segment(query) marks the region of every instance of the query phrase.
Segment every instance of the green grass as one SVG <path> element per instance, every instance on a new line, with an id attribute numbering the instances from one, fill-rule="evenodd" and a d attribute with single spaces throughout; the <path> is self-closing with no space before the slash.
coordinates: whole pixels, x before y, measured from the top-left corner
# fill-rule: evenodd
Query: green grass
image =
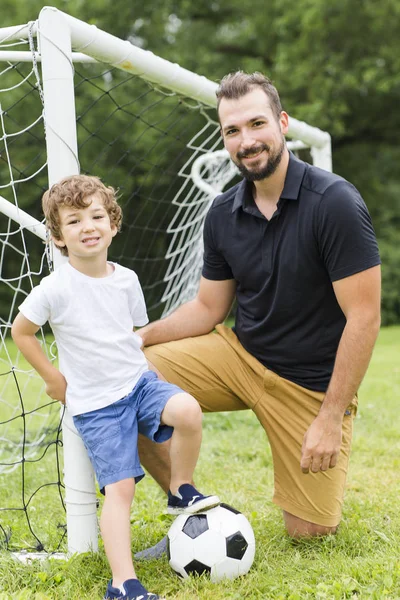
<path id="1" fill-rule="evenodd" d="M 272 600 L 345 599 L 400 600 L 400 521 L 399 510 L 400 476 L 400 424 L 398 404 L 400 395 L 400 326 L 382 329 L 370 367 L 359 394 L 359 411 L 355 424 L 355 433 L 342 522 L 338 534 L 324 539 L 295 542 L 287 538 L 279 509 L 271 503 L 273 480 L 271 456 L 265 435 L 253 414 L 249 412 L 207 415 L 204 420 L 204 440 L 196 477 L 200 488 L 218 493 L 224 501 L 243 511 L 252 523 L 257 545 L 255 562 L 249 574 L 243 578 L 214 585 L 204 577 L 182 580 L 173 575 L 165 559 L 136 564 L 138 575 L 149 589 L 166 595 L 169 600 L 230 600 L 255 599 Z M 23 565 L 5 553 L 0 554 L 0 600 L 93 600 L 102 597 L 110 573 L 102 548 L 99 553 L 75 556 L 67 562 L 52 560 Z M 132 510 L 132 550 L 136 551 L 159 540 L 167 531 L 171 520 L 163 514 L 166 499 L 149 476 L 139 485 Z M 4 489 L 5 481 L 2 477 L 0 489 Z M 8 485 L 8 495 L 13 493 Z"/>

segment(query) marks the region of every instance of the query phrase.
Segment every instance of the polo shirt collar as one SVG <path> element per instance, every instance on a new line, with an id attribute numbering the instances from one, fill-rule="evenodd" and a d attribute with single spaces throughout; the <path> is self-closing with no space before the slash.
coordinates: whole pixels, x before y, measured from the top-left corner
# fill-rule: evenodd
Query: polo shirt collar
<path id="1" fill-rule="evenodd" d="M 281 198 L 292 200 L 297 200 L 306 168 L 306 164 L 300 160 L 289 150 L 289 161 L 283 190 L 281 196 Z M 234 212 L 240 207 L 244 207 L 249 204 L 249 200 L 253 200 L 252 189 L 253 183 L 243 178 L 237 189 L 232 206 L 232 212 Z"/>
<path id="2" fill-rule="evenodd" d="M 292 200 L 297 200 L 299 196 L 301 186 L 305 172 L 306 168 L 306 163 L 299 159 L 289 150 L 289 162 L 283 190 L 281 194 L 281 198 Z"/>

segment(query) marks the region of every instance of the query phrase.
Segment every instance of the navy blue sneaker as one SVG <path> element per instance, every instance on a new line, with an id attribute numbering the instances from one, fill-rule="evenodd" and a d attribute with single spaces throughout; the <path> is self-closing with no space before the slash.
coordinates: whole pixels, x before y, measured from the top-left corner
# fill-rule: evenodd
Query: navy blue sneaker
<path id="1" fill-rule="evenodd" d="M 205 496 L 198 491 L 195 487 L 189 484 L 182 484 L 174 496 L 169 490 L 168 495 L 168 501 L 167 512 L 170 514 L 193 514 L 207 510 L 219 505 L 221 500 L 216 496 Z"/>
<path id="2" fill-rule="evenodd" d="M 166 600 L 153 593 L 148 592 L 140 582 L 138 579 L 129 579 L 122 584 L 120 588 L 116 588 L 112 586 L 111 581 L 108 584 L 104 600 Z"/>

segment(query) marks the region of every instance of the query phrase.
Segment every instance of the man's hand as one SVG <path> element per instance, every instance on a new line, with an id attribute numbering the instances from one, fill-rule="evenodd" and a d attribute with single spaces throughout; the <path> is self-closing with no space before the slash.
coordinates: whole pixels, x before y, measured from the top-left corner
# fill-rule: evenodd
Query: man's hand
<path id="1" fill-rule="evenodd" d="M 320 471 L 325 471 L 331 468 L 335 467 L 339 455 L 342 439 L 342 421 L 343 417 L 338 415 L 324 414 L 320 413 L 311 424 L 303 437 L 302 454 L 300 465 L 303 473 L 307 474 L 310 470 L 314 473 Z"/>
<path id="2" fill-rule="evenodd" d="M 55 367 L 51 374 L 45 380 L 46 387 L 45 387 L 47 395 L 65 405 L 65 399 L 67 384 L 65 377 Z"/>

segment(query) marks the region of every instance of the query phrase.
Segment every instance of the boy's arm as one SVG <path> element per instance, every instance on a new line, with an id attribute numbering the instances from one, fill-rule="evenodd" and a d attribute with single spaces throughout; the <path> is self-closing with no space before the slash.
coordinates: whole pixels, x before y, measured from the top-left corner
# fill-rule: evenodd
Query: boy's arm
<path id="1" fill-rule="evenodd" d="M 65 395 L 67 384 L 65 379 L 58 369 L 54 367 L 47 357 L 35 335 L 40 327 L 30 321 L 20 312 L 13 322 L 11 333 L 15 343 L 25 358 L 43 379 L 46 385 L 46 393 L 52 398 L 59 401 L 65 405 Z"/>

